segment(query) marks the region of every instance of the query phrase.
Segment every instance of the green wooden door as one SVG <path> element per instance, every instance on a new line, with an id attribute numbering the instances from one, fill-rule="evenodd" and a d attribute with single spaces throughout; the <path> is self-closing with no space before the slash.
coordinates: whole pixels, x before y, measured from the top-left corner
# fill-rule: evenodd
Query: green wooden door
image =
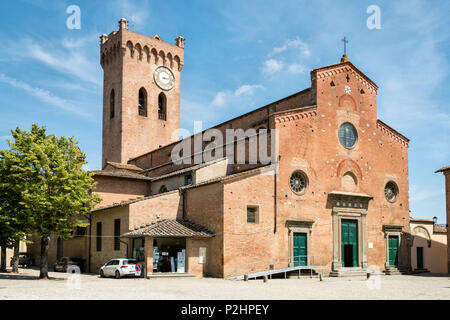
<path id="1" fill-rule="evenodd" d="M 394 266 L 398 265 L 398 236 L 389 236 L 389 265 Z"/>
<path id="2" fill-rule="evenodd" d="M 307 264 L 307 237 L 306 233 L 294 233 L 293 244 L 293 254 L 294 266 L 306 266 Z"/>
<path id="3" fill-rule="evenodd" d="M 358 229 L 356 220 L 341 220 L 341 255 L 342 259 L 341 259 L 343 267 L 358 267 Z"/>
<path id="4" fill-rule="evenodd" d="M 423 247 L 417 247 L 417 268 L 419 269 L 423 269 Z"/>

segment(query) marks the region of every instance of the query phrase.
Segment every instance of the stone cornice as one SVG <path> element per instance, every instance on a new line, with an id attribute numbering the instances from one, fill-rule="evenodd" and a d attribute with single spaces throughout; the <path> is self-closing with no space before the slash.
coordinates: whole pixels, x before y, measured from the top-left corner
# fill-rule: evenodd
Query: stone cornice
<path id="1" fill-rule="evenodd" d="M 377 120 L 377 128 L 383 133 L 389 136 L 394 140 L 398 142 L 407 147 L 409 147 L 409 142 L 410 140 L 389 126 L 380 120 Z"/>
<path id="2" fill-rule="evenodd" d="M 278 112 L 272 114 L 270 115 L 274 117 L 276 123 L 281 123 L 291 121 L 300 120 L 306 118 L 310 118 L 316 116 L 317 116 L 317 106 L 311 106 L 309 107 L 303 107 L 301 108 Z"/>
<path id="3" fill-rule="evenodd" d="M 344 62 L 346 63 L 341 63 L 324 67 L 322 68 L 315 69 L 311 71 L 311 80 L 313 81 L 317 79 L 320 79 L 338 74 L 346 72 L 350 72 L 352 76 L 353 76 L 358 80 L 369 90 L 373 92 L 377 93 L 378 86 L 363 73 L 350 62 Z"/>

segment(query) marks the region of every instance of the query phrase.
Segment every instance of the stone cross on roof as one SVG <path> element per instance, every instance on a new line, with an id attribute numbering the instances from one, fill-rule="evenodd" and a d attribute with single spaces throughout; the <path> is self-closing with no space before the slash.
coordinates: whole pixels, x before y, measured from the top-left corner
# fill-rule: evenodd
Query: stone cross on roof
<path id="1" fill-rule="evenodd" d="M 346 54 L 346 44 L 350 41 L 347 40 L 345 36 L 344 37 L 341 41 L 345 42 L 344 43 L 344 54 Z"/>

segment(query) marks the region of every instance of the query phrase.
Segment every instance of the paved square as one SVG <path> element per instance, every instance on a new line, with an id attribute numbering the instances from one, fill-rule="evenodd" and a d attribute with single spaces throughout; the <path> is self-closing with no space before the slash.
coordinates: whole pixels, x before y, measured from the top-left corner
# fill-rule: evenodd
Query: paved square
<path id="1" fill-rule="evenodd" d="M 265 283 L 261 280 L 251 280 L 247 282 L 208 278 L 175 278 L 141 279 L 127 278 L 119 279 L 107 278 L 103 279 L 91 274 L 84 274 L 79 276 L 79 284 L 75 278 L 69 279 L 69 274 L 50 272 L 51 280 L 37 280 L 39 271 L 35 269 L 20 269 L 20 275 L 0 273 L 0 299 L 124 299 L 128 300 L 141 299 L 168 299 L 172 300 L 181 299 L 224 299 L 228 300 L 241 299 L 391 299 L 450 299 L 450 278 L 444 275 L 434 275 L 430 274 L 399 276 L 384 276 L 374 277 L 368 282 L 364 277 L 350 278 L 330 278 L 326 277 L 320 282 L 318 278 L 290 279 L 273 279 Z"/>

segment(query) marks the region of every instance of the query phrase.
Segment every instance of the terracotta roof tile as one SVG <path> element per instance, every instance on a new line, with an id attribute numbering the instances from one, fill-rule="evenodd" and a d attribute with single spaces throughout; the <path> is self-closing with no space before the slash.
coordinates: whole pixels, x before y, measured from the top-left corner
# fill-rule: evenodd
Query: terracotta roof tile
<path id="1" fill-rule="evenodd" d="M 177 192 L 180 192 L 177 190 L 170 190 L 170 191 L 163 193 L 153 195 L 134 198 L 119 202 L 119 203 L 116 202 L 111 204 L 99 207 L 94 208 L 90 211 L 93 212 L 103 210 L 115 207 L 124 206 L 134 203 L 158 197 Z"/>
<path id="2" fill-rule="evenodd" d="M 435 224 L 433 230 L 434 232 L 439 233 L 447 233 L 447 226 L 445 225 Z"/>
<path id="3" fill-rule="evenodd" d="M 161 237 L 214 237 L 216 234 L 205 227 L 186 220 L 174 220 L 164 219 L 148 225 L 139 228 L 124 234 L 120 237 L 126 237 L 131 238 L 136 237 L 147 236 L 156 238 Z"/>
<path id="4" fill-rule="evenodd" d="M 103 176 L 107 176 L 120 178 L 124 178 L 140 180 L 146 180 L 150 181 L 151 180 L 149 177 L 139 174 L 131 172 L 115 171 L 95 170 L 93 171 L 89 171 L 89 173 L 93 173 L 94 175 Z"/>
<path id="5" fill-rule="evenodd" d="M 450 164 L 449 166 L 445 166 L 440 169 L 434 172 L 436 173 L 440 172 L 444 172 L 450 170 Z"/>
<path id="6" fill-rule="evenodd" d="M 107 161 L 106 163 L 109 165 L 113 166 L 115 168 L 119 169 L 123 169 L 140 172 L 140 171 L 144 170 L 143 169 L 135 165 L 129 164 L 118 163 L 116 162 Z"/>

